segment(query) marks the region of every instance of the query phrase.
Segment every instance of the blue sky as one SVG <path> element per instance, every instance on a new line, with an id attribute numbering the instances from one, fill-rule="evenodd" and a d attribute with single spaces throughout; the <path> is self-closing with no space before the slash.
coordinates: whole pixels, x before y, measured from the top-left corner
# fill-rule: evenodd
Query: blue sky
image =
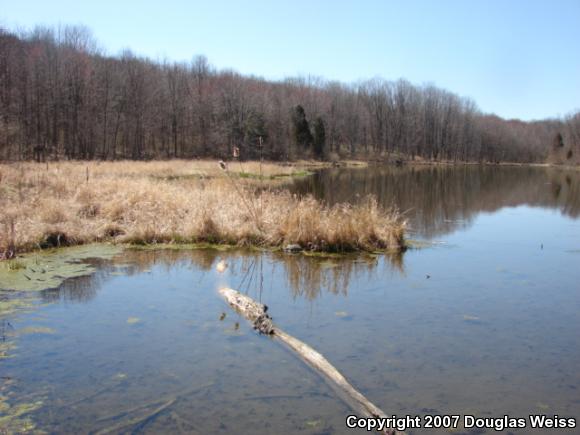
<path id="1" fill-rule="evenodd" d="M 83 24 L 89 27 L 102 47 L 110 54 L 117 54 L 125 47 L 148 57 L 187 61 L 197 54 L 205 54 L 214 66 L 273 79 L 306 74 L 347 82 L 379 76 L 392 80 L 405 78 L 415 84 L 431 83 L 475 100 L 482 111 L 495 113 L 507 118 L 536 119 L 564 115 L 580 107 L 580 0 L 486 0 L 392 1 L 262 0 L 228 1 L 216 0 L 196 1 L 186 0 L 143 1 L 102 0 L 88 3 L 75 0 L 28 1 L 0 0 L 0 24 L 11 29 L 19 27 L 30 29 L 36 25 Z"/>

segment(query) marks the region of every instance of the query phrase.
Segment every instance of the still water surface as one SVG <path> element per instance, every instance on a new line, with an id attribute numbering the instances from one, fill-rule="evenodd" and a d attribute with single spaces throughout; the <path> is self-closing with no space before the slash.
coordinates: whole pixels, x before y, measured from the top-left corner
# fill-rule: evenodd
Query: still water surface
<path id="1" fill-rule="evenodd" d="M 43 292 L 34 310 L 4 319 L 5 338 L 16 342 L 11 358 L 0 360 L 0 371 L 13 403 L 42 400 L 43 405 L 29 415 L 37 429 L 52 433 L 116 433 L 271 434 L 275 433 L 322 434 L 365 433 L 345 429 L 346 407 L 316 375 L 272 339 L 258 335 L 217 296 L 216 289 L 223 284 L 239 289 L 267 304 L 278 326 L 322 352 L 363 394 L 388 413 L 400 415 L 455 414 L 494 417 L 540 414 L 580 417 L 580 173 L 533 168 L 460 168 L 344 169 L 323 171 L 290 187 L 297 193 L 310 193 L 329 202 L 357 201 L 366 194 L 375 194 L 383 204 L 394 204 L 407 213 L 413 238 L 435 242 L 427 248 L 409 250 L 398 258 L 358 256 L 336 259 L 237 251 L 126 251 L 114 261 L 101 263 L 95 275 L 66 282 L 61 288 Z M 224 274 L 217 273 L 214 266 L 223 259 L 230 265 Z M 455 433 L 495 433 L 460 429 Z M 577 429 L 542 433 L 579 433 Z M 46 332 L 18 334 L 31 328 Z M 413 433 L 449 433 L 418 430 Z"/>

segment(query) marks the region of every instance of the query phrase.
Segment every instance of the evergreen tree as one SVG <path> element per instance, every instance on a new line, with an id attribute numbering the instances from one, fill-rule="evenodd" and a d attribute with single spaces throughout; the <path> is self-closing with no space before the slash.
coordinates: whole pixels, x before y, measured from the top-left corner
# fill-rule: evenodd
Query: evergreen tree
<path id="1" fill-rule="evenodd" d="M 308 122 L 306 118 L 305 110 L 301 105 L 297 105 L 293 111 L 292 118 L 294 134 L 294 139 L 297 146 L 306 149 L 310 147 L 313 141 Z"/>
<path id="2" fill-rule="evenodd" d="M 317 117 L 314 123 L 313 128 L 314 132 L 313 137 L 313 150 L 316 158 L 321 159 L 324 155 L 326 144 L 326 138 L 325 127 L 324 122 L 321 117 Z"/>
<path id="3" fill-rule="evenodd" d="M 564 147 L 563 137 L 561 133 L 559 131 L 555 136 L 552 144 L 554 149 L 556 149 Z"/>

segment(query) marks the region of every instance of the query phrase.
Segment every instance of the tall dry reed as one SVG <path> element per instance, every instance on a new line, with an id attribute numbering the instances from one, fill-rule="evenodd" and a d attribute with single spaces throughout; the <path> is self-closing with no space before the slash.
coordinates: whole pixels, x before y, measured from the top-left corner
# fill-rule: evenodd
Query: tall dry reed
<path id="1" fill-rule="evenodd" d="M 255 188 L 230 174 L 225 177 L 216 162 L 173 161 L 169 162 L 116 162 L 98 163 L 74 162 L 52 163 L 48 166 L 33 163 L 0 165 L 2 180 L 0 184 L 0 255 L 11 249 L 20 252 L 45 247 L 101 241 L 124 243 L 168 243 L 203 242 L 274 247 L 292 243 L 311 250 L 332 251 L 402 249 L 405 224 L 397 212 L 382 210 L 372 198 L 357 206 L 346 205 L 326 206 L 310 197 L 300 198 L 284 191 L 276 192 Z M 263 164 L 262 171 L 266 174 L 290 173 L 296 169 L 273 164 Z M 260 171 L 259 163 L 243 163 L 246 171 Z"/>

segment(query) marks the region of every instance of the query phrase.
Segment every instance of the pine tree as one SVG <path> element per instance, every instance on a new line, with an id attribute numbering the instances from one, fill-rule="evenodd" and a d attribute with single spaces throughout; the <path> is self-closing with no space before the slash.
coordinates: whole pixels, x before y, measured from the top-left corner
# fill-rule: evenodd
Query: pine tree
<path id="1" fill-rule="evenodd" d="M 313 139 L 306 116 L 304 108 L 300 105 L 298 105 L 294 108 L 292 116 L 294 135 L 294 139 L 297 146 L 306 149 L 310 147 L 313 141 Z"/>
<path id="2" fill-rule="evenodd" d="M 315 157 L 319 159 L 323 157 L 325 151 L 326 143 L 325 127 L 323 119 L 321 117 L 317 117 L 314 123 L 313 128 L 314 132 L 313 143 L 313 149 Z"/>
<path id="3" fill-rule="evenodd" d="M 564 147 L 563 137 L 561 133 L 559 131 L 555 136 L 553 140 L 553 148 L 556 149 Z"/>

